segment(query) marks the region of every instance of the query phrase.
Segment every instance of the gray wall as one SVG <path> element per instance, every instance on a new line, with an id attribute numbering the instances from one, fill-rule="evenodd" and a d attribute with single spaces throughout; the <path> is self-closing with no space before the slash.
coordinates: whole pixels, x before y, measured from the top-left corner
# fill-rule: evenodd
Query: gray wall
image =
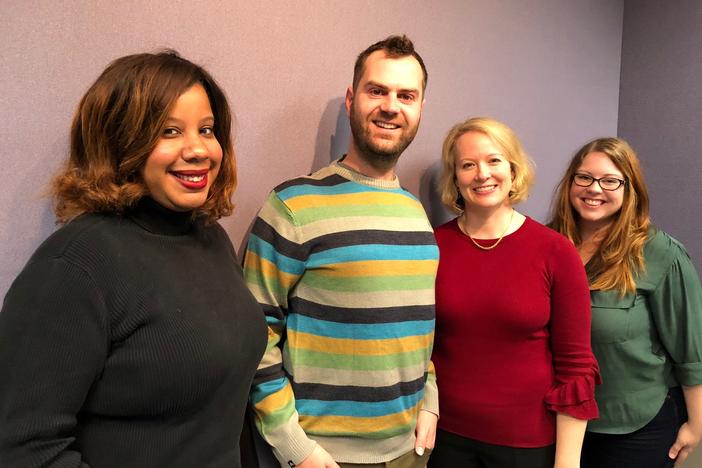
<path id="1" fill-rule="evenodd" d="M 702 151 L 702 53 L 702 3 L 697 0 L 678 0 L 667 2 L 656 0 L 626 0 L 624 12 L 619 124 L 619 135 L 628 140 L 637 151 L 642 162 L 651 198 L 651 212 L 654 223 L 684 243 L 694 262 L 698 272 L 702 272 L 702 243 L 700 239 L 702 231 L 702 163 L 700 159 Z M 698 447 L 683 466 L 702 467 L 702 450 Z"/>
<path id="2" fill-rule="evenodd" d="M 628 140 L 640 155 L 651 198 L 651 211 L 653 222 L 685 244 L 699 272 L 702 272 L 702 161 L 702 58 L 702 3 L 698 0 L 678 0 L 667 2 L 656 0 L 626 0 L 625 5 L 620 94 L 619 135 Z"/>
<path id="3" fill-rule="evenodd" d="M 480 113 L 502 119 L 515 129 L 538 164 L 537 186 L 522 210 L 543 221 L 554 185 L 571 151 L 591 137 L 615 133 L 617 122 L 623 0 L 522 0 L 386 1 L 311 0 L 306 2 L 258 1 L 127 0 L 114 2 L 4 0 L 0 3 L 2 63 L 0 70 L 0 137 L 4 175 L 0 190 L 0 298 L 39 243 L 55 228 L 49 202 L 41 196 L 49 177 L 66 154 L 68 130 L 73 110 L 86 89 L 111 60 L 122 55 L 165 47 L 175 47 L 185 56 L 206 66 L 226 89 L 238 119 L 235 130 L 240 182 L 235 198 L 238 208 L 233 216 L 221 221 L 238 249 L 267 192 L 280 181 L 315 169 L 343 152 L 349 135 L 342 107 L 344 93 L 351 80 L 354 57 L 369 44 L 392 33 L 407 32 L 425 59 L 429 72 L 427 102 L 418 137 L 403 156 L 399 166 L 401 181 L 431 209 L 437 201 L 430 189 L 443 138 L 452 123 Z M 434 220 L 443 220 L 447 215 L 433 208 Z"/>

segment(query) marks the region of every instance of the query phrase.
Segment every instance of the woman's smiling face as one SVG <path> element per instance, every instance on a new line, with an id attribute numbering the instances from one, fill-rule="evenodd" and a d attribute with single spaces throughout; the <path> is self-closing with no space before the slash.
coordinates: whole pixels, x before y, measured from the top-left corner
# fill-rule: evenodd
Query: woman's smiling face
<path id="1" fill-rule="evenodd" d="M 600 228 L 610 224 L 623 205 L 625 185 L 620 185 L 616 190 L 603 190 L 599 182 L 595 181 L 588 187 L 581 187 L 572 180 L 569 195 L 571 204 L 579 216 L 581 227 L 589 224 L 589 227 Z M 576 175 L 585 175 L 595 179 L 608 178 L 608 177 L 625 180 L 623 174 L 609 157 L 603 152 L 592 152 L 587 154 L 576 171 Z"/>

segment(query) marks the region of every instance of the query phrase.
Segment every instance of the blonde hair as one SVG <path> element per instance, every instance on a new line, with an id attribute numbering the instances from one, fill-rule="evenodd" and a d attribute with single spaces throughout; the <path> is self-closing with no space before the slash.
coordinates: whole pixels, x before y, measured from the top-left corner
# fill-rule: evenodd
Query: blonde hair
<path id="1" fill-rule="evenodd" d="M 457 188 L 455 172 L 455 153 L 457 140 L 464 134 L 472 131 L 483 133 L 498 147 L 509 163 L 513 174 L 512 186 L 509 197 L 511 203 L 516 204 L 527 199 L 529 190 L 534 178 L 533 162 L 524 150 L 520 142 L 513 131 L 506 125 L 494 119 L 482 117 L 475 117 L 457 124 L 448 132 L 443 144 L 442 155 L 442 170 L 439 182 L 439 191 L 442 203 L 456 214 L 462 213 L 465 207 L 464 201 Z"/>
<path id="2" fill-rule="evenodd" d="M 577 246 L 582 242 L 578 228 L 578 216 L 570 201 L 570 191 L 575 173 L 581 165 L 584 158 L 590 153 L 597 152 L 605 154 L 623 174 L 625 181 L 622 207 L 609 227 L 595 255 L 591 258 L 586 267 L 592 290 L 617 290 L 622 296 L 628 292 L 634 292 L 636 288 L 634 276 L 645 269 L 643 251 L 651 224 L 649 214 L 649 199 L 640 164 L 635 152 L 627 142 L 619 138 L 610 137 L 593 140 L 581 148 L 571 160 L 567 170 L 557 188 L 549 226 L 567 237 Z"/>

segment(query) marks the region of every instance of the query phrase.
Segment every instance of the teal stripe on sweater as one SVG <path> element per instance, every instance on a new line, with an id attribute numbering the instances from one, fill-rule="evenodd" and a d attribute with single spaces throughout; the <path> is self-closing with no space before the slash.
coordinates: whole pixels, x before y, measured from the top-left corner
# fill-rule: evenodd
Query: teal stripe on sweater
<path id="1" fill-rule="evenodd" d="M 331 264 L 355 261 L 378 260 L 406 260 L 410 259 L 414 261 L 423 260 L 438 260 L 439 256 L 438 246 L 434 245 L 395 245 L 373 244 L 361 244 L 354 246 L 349 246 L 329 249 L 310 255 L 307 264 L 309 269 Z"/>
<path id="2" fill-rule="evenodd" d="M 353 182 L 347 182 L 334 186 L 319 186 L 302 184 L 286 188 L 277 193 L 281 200 L 286 201 L 297 196 L 316 195 L 338 195 L 359 193 L 368 192 L 380 192 L 407 195 L 410 198 L 416 200 L 416 198 L 401 188 L 394 189 L 370 187 Z"/>
<path id="3" fill-rule="evenodd" d="M 294 330 L 319 336 L 335 338 L 363 340 L 371 340 L 394 339 L 406 337 L 427 335 L 434 331 L 434 320 L 397 322 L 393 323 L 339 323 L 320 320 L 298 314 L 290 314 L 288 318 L 287 327 Z"/>
<path id="4" fill-rule="evenodd" d="M 286 256 L 279 252 L 269 243 L 254 234 L 251 234 L 249 240 L 247 249 L 255 253 L 260 257 L 272 262 L 276 266 L 278 270 L 295 275 L 301 275 L 305 270 L 305 263 Z"/>
<path id="5" fill-rule="evenodd" d="M 410 395 L 404 396 L 391 400 L 378 402 L 338 401 L 306 400 L 296 399 L 296 407 L 300 415 L 313 416 L 341 416 L 364 417 L 378 417 L 402 412 L 417 405 L 421 400 L 423 396 L 423 390 Z"/>

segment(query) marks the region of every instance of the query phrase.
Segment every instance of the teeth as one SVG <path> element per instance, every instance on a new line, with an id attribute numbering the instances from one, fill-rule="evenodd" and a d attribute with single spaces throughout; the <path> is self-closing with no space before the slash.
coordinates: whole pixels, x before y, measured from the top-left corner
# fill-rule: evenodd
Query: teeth
<path id="1" fill-rule="evenodd" d="M 175 173 L 174 175 L 178 178 L 187 181 L 197 183 L 197 182 L 201 182 L 205 177 L 205 175 L 184 175 Z"/>
<path id="2" fill-rule="evenodd" d="M 604 202 L 603 200 L 585 199 L 583 199 L 583 201 L 586 205 L 591 206 L 599 206 L 603 204 Z"/>
<path id="3" fill-rule="evenodd" d="M 399 125 L 397 125 L 389 123 L 377 121 L 374 123 L 381 128 L 390 129 L 395 129 L 399 128 Z"/>
<path id="4" fill-rule="evenodd" d="M 485 187 L 477 187 L 473 189 L 476 192 L 486 192 L 491 190 L 495 188 L 495 186 L 489 186 Z"/>

